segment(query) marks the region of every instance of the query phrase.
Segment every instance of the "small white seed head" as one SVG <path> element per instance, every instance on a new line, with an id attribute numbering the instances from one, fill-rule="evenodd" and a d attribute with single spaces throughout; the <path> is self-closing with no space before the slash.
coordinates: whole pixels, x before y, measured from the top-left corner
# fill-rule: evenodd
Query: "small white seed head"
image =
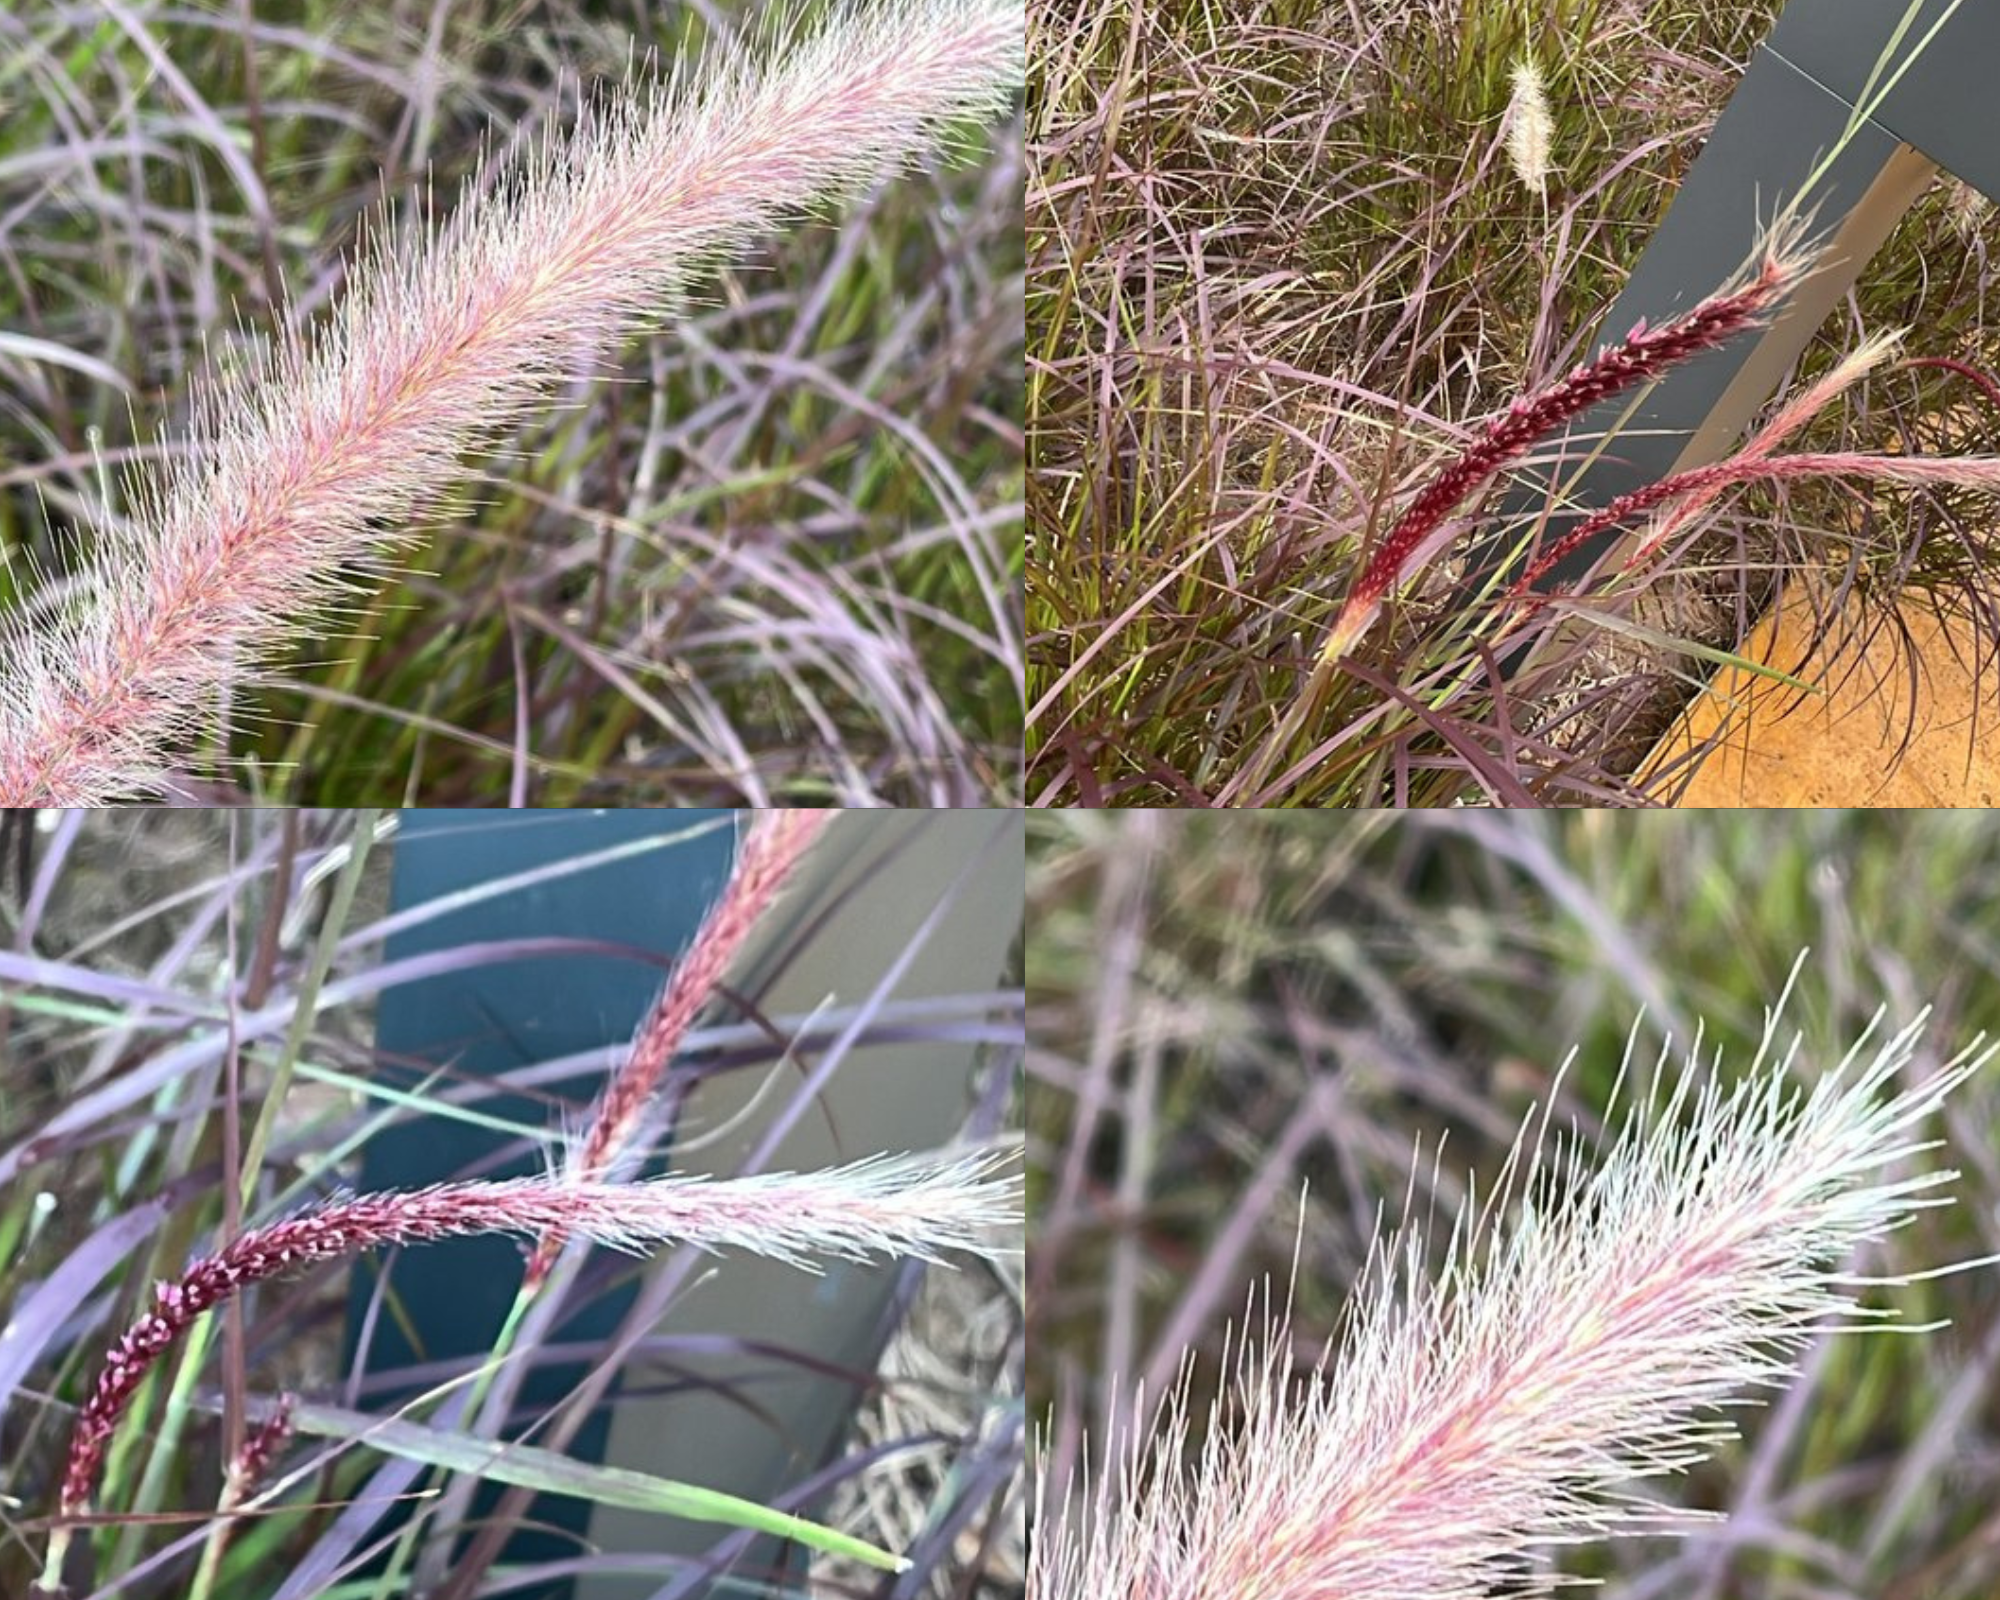
<path id="1" fill-rule="evenodd" d="M 1524 186 L 1540 197 L 1546 197 L 1546 183 L 1552 167 L 1553 123 L 1541 70 L 1532 55 L 1524 55 L 1511 69 L 1512 95 L 1506 115 L 1506 147 L 1510 162 Z"/>

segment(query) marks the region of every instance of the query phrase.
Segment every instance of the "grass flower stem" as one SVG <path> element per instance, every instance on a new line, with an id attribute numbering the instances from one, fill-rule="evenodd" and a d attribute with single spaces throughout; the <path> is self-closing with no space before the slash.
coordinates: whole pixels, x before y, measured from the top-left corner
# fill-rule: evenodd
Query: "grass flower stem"
<path id="1" fill-rule="evenodd" d="M 833 815 L 830 811 L 790 809 L 759 812 L 746 834 L 729 879 L 639 1029 L 629 1052 L 598 1100 L 569 1177 L 585 1182 L 603 1179 L 626 1150 L 689 1028 L 756 926 Z M 559 1228 L 543 1236 L 529 1262 L 523 1292 L 531 1294 L 543 1283 L 565 1236 Z"/>
<path id="2" fill-rule="evenodd" d="M 1852 1300 L 1851 1253 L 1908 1221 L 1953 1174 L 1904 1166 L 1926 1148 L 1919 1126 L 1992 1052 L 1974 1047 L 1917 1085 L 1896 1086 L 1917 1053 L 1922 1017 L 1869 1051 L 1869 1036 L 1803 1094 L 1786 1089 L 1792 1049 L 1774 1052 L 1775 1014 L 1755 1065 L 1732 1089 L 1693 1068 L 1674 1076 L 1663 1053 L 1644 1103 L 1662 1108 L 1644 1124 L 1631 1117 L 1599 1166 L 1559 1141 L 1544 1158 L 1548 1116 L 1527 1122 L 1485 1207 L 1470 1202 L 1451 1233 L 1441 1275 L 1431 1278 L 1421 1230 L 1374 1250 L 1325 1369 L 1299 1385 L 1281 1327 L 1237 1339 L 1236 1388 L 1190 1462 L 1183 1400 L 1170 1399 L 1151 1443 L 1126 1452 L 1122 1472 L 1100 1477 L 1087 1527 L 1060 1517 L 1034 1539 L 1030 1590 L 1042 1600 L 1478 1600 L 1534 1548 L 1656 1527 L 1673 1515 L 1618 1493 L 1630 1479 L 1684 1470 L 1731 1433 L 1721 1409 L 1789 1379 L 1808 1340 L 1871 1316 Z M 1545 1573 L 1516 1593 L 1549 1594 L 1557 1580 Z"/>
<path id="3" fill-rule="evenodd" d="M 1018 1224 L 1019 1182 L 999 1172 L 1006 1156 L 982 1153 L 944 1160 L 881 1156 L 810 1174 L 769 1174 L 722 1180 L 669 1177 L 631 1185 L 529 1179 L 458 1183 L 349 1197 L 241 1234 L 214 1255 L 193 1261 L 177 1281 L 157 1284 L 152 1306 L 114 1343 L 73 1427 L 47 1566 L 53 1591 L 74 1519 L 86 1513 L 110 1436 L 149 1370 L 195 1320 L 249 1286 L 288 1271 L 379 1247 L 496 1232 L 538 1237 L 552 1230 L 584 1234 L 605 1245 L 637 1253 L 675 1243 L 711 1250 L 739 1249 L 807 1268 L 818 1255 L 862 1260 L 894 1255 L 936 1260 L 948 1251 L 993 1249 L 992 1232 Z"/>
<path id="4" fill-rule="evenodd" d="M 1375 618 L 1389 592 L 1426 563 L 1450 532 L 1444 521 L 1454 508 L 1508 465 L 1520 459 L 1536 441 L 1602 401 L 1654 379 L 1696 353 L 1717 347 L 1756 322 L 1800 276 L 1804 264 L 1787 244 L 1775 238 L 1767 243 L 1758 272 L 1744 285 L 1712 296 L 1682 315 L 1652 329 L 1642 324 L 1561 380 L 1533 394 L 1519 397 L 1431 480 L 1374 548 L 1318 654 L 1321 662 L 1334 662 L 1351 650 Z"/>
<path id="5" fill-rule="evenodd" d="M 0 806 L 74 806 L 160 791 L 167 763 L 233 682 L 305 631 L 305 618 L 361 588 L 461 471 L 465 454 L 491 446 L 564 380 L 608 359 L 625 335 L 658 316 L 695 271 L 795 213 L 839 198 L 942 144 L 954 126 L 1000 113 L 1024 77 L 1022 0 L 894 0 L 868 9 L 839 1 L 810 33 L 783 19 L 760 48 L 722 48 L 643 91 L 607 96 L 587 108 L 574 134 L 550 138 L 488 192 L 470 193 L 431 243 L 405 254 L 392 227 L 379 228 L 337 313 L 312 341 L 288 340 L 225 393 L 209 387 L 197 397 L 192 441 L 158 482 L 134 485 L 135 515 L 98 533 L 99 552 L 76 607 L 48 626 L 0 625 Z"/>

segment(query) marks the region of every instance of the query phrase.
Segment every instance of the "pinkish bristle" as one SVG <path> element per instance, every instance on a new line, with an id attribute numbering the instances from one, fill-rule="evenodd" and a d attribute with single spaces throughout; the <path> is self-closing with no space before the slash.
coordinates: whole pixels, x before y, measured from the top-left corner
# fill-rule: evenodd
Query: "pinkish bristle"
<path id="1" fill-rule="evenodd" d="M 605 359 L 633 329 L 657 321 L 696 269 L 800 211 L 836 201 L 939 145 L 962 119 L 997 115 L 1023 80 L 1024 18 L 1019 0 L 900 0 L 870 8 L 832 7 L 811 27 L 794 6 L 773 7 L 772 50 L 725 47 L 645 88 L 591 99 L 572 135 L 550 136 L 468 196 L 435 236 L 407 249 L 390 225 L 354 264 L 346 297 L 316 331 L 254 358 L 240 384 L 199 388 L 191 439 L 163 452 L 172 465 L 131 489 L 131 516 L 96 530 L 97 557 L 66 609 L 39 626 L 0 618 L 0 806 L 87 806 L 160 791 L 175 757 L 227 689 L 307 632 L 318 614 L 368 591 L 476 449 L 487 448 L 574 375 Z"/>
<path id="2" fill-rule="evenodd" d="M 1544 1148 L 1547 1114 L 1524 1125 L 1496 1196 L 1460 1214 L 1440 1275 L 1430 1275 L 1421 1230 L 1375 1246 L 1337 1346 L 1301 1383 L 1280 1319 L 1239 1339 L 1233 1396 L 1218 1405 L 1201 1447 L 1192 1446 L 1184 1391 L 1171 1397 L 1150 1441 L 1135 1441 L 1076 1518 L 1046 1500 L 1031 1538 L 1030 1591 L 1040 1600 L 1484 1600 L 1495 1572 L 1541 1547 L 1659 1528 L 1666 1513 L 1629 1493 L 1631 1480 L 1684 1470 L 1730 1434 L 1722 1409 L 1790 1378 L 1805 1340 L 1823 1330 L 1866 1325 L 1842 1266 L 1854 1248 L 1907 1223 L 1954 1174 L 1901 1167 L 1943 1099 L 1994 1054 L 1977 1044 L 1919 1082 L 1897 1086 L 1921 1042 L 1922 1017 L 1869 1052 L 1866 1035 L 1843 1062 L 1799 1094 L 1785 1089 L 1792 1050 L 1777 1048 L 1774 1014 L 1756 1064 L 1736 1085 L 1662 1061 L 1638 1102 L 1659 1113 L 1629 1122 L 1600 1166 L 1587 1167 L 1573 1147 Z M 1565 1580 L 1536 1573 L 1520 1592 L 1546 1596 Z"/>

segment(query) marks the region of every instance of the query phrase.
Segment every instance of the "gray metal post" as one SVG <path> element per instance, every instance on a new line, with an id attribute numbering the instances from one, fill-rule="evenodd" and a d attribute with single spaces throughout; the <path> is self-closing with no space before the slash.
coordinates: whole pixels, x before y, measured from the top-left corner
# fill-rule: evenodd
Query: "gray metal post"
<path id="1" fill-rule="evenodd" d="M 1825 256 L 1770 326 L 1676 368 L 1637 402 L 1621 396 L 1578 418 L 1564 454 L 1570 465 L 1555 465 L 1510 496 L 1507 521 L 1539 515 L 1559 484 L 1562 506 L 1593 510 L 1628 490 L 1723 456 L 1940 165 L 1991 197 L 2000 198 L 2000 7 L 1987 0 L 1791 0 L 1753 60 L 1603 326 L 1604 340 L 1620 339 L 1640 319 L 1657 325 L 1719 288 L 1752 253 L 1762 227 L 1803 190 L 1861 106 L 1868 114 L 1804 196 Z M 1557 565 L 1544 581 L 1550 586 L 1576 582 L 1620 535 L 1615 531 Z M 1507 547 L 1498 533 L 1474 559 L 1474 571 L 1490 571 Z M 1616 432 L 1589 466 L 1576 467 L 1615 426 Z M 1556 517 L 1549 532 L 1559 537 L 1565 518 Z"/>

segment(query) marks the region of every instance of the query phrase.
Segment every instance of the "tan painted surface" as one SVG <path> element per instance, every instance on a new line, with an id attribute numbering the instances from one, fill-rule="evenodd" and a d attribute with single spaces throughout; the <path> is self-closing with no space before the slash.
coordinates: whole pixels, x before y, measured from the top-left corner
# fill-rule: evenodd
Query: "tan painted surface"
<path id="1" fill-rule="evenodd" d="M 1879 628 L 1864 645 L 1837 623 L 1818 656 L 1800 665 L 1813 631 L 1810 606 L 1795 598 L 1760 623 L 1741 654 L 1820 686 L 1825 693 L 1803 697 L 1791 687 L 1733 667 L 1723 670 L 1654 751 L 1645 770 L 1658 774 L 1710 738 L 1721 737 L 1676 803 L 1683 808 L 1856 806 L 1861 807 L 1988 807 L 2000 800 L 2000 673 L 1989 655 L 1982 663 L 1973 627 L 1961 618 L 1940 619 L 1924 600 L 1911 599 L 1901 606 L 1909 643 L 1892 627 Z M 1672 794 L 1682 781 L 1679 774 L 1662 778 L 1661 793 Z M 1913 680 L 1908 650 L 1913 643 L 1919 664 Z"/>

